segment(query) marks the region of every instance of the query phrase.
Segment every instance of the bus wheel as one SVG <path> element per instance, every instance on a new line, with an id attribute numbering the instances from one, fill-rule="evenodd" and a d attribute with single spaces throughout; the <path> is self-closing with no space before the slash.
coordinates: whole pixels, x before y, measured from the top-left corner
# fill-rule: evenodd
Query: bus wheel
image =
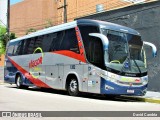
<path id="1" fill-rule="evenodd" d="M 22 79 L 20 75 L 18 75 L 16 79 L 16 84 L 17 88 L 22 89 L 22 88 L 27 89 L 29 87 L 27 86 L 22 85 Z"/>
<path id="2" fill-rule="evenodd" d="M 76 78 L 71 78 L 68 84 L 67 89 L 70 96 L 78 96 L 79 93 L 78 82 Z"/>

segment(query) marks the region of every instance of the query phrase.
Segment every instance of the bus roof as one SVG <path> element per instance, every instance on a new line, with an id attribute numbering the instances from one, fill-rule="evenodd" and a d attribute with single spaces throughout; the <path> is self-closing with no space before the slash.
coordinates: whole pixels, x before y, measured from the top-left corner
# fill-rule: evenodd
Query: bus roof
<path id="1" fill-rule="evenodd" d="M 25 39 L 34 37 L 47 34 L 54 32 L 58 32 L 59 31 L 68 29 L 73 28 L 77 25 L 77 21 L 72 21 L 74 22 L 71 22 L 59 25 L 48 28 L 41 30 L 38 31 L 30 34 L 29 35 L 25 35 L 25 36 L 14 39 L 9 42 L 13 42 Z"/>
<path id="2" fill-rule="evenodd" d="M 113 23 L 109 22 L 102 21 L 98 20 L 84 19 L 81 19 L 77 20 L 77 23 L 78 25 L 83 24 L 87 24 L 99 26 L 102 28 L 110 29 L 111 30 L 120 31 L 132 34 L 136 35 L 140 35 L 139 32 L 138 32 L 135 30 L 128 27 L 127 27 Z"/>
<path id="3" fill-rule="evenodd" d="M 85 19 L 81 19 L 71 22 L 55 26 L 45 29 L 37 31 L 37 32 L 32 33 L 28 35 L 26 35 L 22 37 L 20 37 L 16 39 L 9 41 L 12 42 L 13 42 L 25 39 L 34 37 L 47 34 L 54 32 L 58 32 L 59 31 L 68 29 L 73 28 L 78 25 L 91 25 L 98 26 L 102 28 L 113 30 L 118 31 L 120 31 L 132 34 L 139 35 L 139 33 L 135 30 L 128 27 L 123 26 L 116 24 L 108 22 L 101 21 L 97 20 Z"/>

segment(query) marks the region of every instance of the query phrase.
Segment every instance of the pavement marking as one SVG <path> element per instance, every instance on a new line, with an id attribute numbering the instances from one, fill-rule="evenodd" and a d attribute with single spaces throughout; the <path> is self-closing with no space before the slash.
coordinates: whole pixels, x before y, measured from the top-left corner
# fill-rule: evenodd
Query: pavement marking
<path id="1" fill-rule="evenodd" d="M 156 103 L 160 104 L 160 99 L 148 98 L 144 98 L 144 100 L 145 102 Z"/>
<path id="2" fill-rule="evenodd" d="M 133 96 L 122 96 L 129 99 L 133 99 L 133 100 L 145 102 L 154 103 L 160 104 L 160 98 L 146 98 L 148 97 L 144 98 L 146 97 Z"/>

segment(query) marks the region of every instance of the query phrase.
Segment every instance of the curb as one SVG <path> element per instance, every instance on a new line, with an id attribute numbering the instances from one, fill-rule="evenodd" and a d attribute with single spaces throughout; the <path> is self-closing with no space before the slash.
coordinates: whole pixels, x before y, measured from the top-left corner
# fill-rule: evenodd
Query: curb
<path id="1" fill-rule="evenodd" d="M 5 83 L 1 83 L 0 81 L 0 85 L 3 85 Z"/>
<path id="2" fill-rule="evenodd" d="M 5 84 L 3 80 L 0 80 L 0 85 L 1 85 Z"/>
<path id="3" fill-rule="evenodd" d="M 160 104 L 160 98 L 148 98 L 136 96 L 123 96 L 123 97 L 134 100 L 139 101 L 145 102 L 154 103 Z"/>

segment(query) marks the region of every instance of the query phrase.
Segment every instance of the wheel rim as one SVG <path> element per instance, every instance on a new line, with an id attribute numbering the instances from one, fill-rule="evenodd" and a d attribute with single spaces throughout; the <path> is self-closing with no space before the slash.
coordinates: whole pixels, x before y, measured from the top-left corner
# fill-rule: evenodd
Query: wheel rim
<path id="1" fill-rule="evenodd" d="M 20 84 L 20 77 L 18 77 L 17 80 L 17 85 L 19 88 Z"/>
<path id="2" fill-rule="evenodd" d="M 77 82 L 76 80 L 72 79 L 69 86 L 70 88 L 71 93 L 72 92 L 76 92 L 78 87 Z"/>

